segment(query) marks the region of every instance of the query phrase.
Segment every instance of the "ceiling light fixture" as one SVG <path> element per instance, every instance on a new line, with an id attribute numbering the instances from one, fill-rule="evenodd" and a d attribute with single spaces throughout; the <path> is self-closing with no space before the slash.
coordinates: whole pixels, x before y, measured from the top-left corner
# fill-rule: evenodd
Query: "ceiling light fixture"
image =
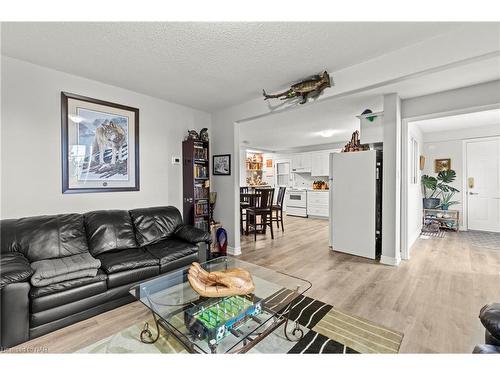
<path id="1" fill-rule="evenodd" d="M 338 133 L 338 130 L 330 129 L 326 129 L 328 130 L 324 130 L 317 133 L 319 135 L 322 137 L 327 138 L 332 136 L 337 133 Z"/>

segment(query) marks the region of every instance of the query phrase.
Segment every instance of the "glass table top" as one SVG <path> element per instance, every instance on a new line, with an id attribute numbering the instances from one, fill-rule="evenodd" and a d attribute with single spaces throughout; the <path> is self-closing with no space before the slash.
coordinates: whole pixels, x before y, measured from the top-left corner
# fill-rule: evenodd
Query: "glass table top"
<path id="1" fill-rule="evenodd" d="M 200 264 L 208 272 L 219 271 L 234 268 L 240 268 L 249 272 L 255 285 L 254 293 L 244 296 L 203 298 L 192 289 L 187 278 L 189 266 L 160 276 L 137 285 L 129 291 L 156 315 L 165 328 L 183 341 L 188 342 L 190 347 L 196 351 L 210 353 L 211 347 L 215 344 L 219 353 L 229 352 L 267 328 L 273 319 L 281 315 L 287 306 L 311 287 L 311 283 L 306 280 L 230 257 L 222 257 Z"/>

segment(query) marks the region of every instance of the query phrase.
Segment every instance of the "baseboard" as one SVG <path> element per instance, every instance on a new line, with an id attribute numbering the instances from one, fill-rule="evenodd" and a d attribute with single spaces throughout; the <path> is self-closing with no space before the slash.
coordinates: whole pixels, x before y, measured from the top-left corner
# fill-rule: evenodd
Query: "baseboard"
<path id="1" fill-rule="evenodd" d="M 236 247 L 228 246 L 227 249 L 227 254 L 235 256 L 241 255 L 241 247 Z"/>
<path id="2" fill-rule="evenodd" d="M 400 264 L 401 260 L 400 258 L 389 257 L 387 256 L 381 255 L 380 262 L 382 264 L 393 266 L 397 266 Z"/>

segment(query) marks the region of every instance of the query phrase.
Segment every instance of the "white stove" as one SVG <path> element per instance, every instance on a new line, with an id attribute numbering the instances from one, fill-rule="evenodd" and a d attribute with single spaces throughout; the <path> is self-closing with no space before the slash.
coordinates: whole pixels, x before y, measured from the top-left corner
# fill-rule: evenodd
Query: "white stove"
<path id="1" fill-rule="evenodd" d="M 292 216 L 307 217 L 307 193 L 306 189 L 300 189 L 292 188 L 289 190 L 287 190 L 287 197 L 286 214 Z"/>

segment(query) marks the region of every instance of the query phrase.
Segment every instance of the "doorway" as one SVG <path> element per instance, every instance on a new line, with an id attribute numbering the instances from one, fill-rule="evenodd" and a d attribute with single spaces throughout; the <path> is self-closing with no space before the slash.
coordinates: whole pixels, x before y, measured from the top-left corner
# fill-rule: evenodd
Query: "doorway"
<path id="1" fill-rule="evenodd" d="M 500 137 L 471 140 L 465 141 L 466 161 L 466 186 L 467 208 L 466 212 L 467 218 L 467 229 L 472 230 L 494 232 L 500 232 Z"/>

